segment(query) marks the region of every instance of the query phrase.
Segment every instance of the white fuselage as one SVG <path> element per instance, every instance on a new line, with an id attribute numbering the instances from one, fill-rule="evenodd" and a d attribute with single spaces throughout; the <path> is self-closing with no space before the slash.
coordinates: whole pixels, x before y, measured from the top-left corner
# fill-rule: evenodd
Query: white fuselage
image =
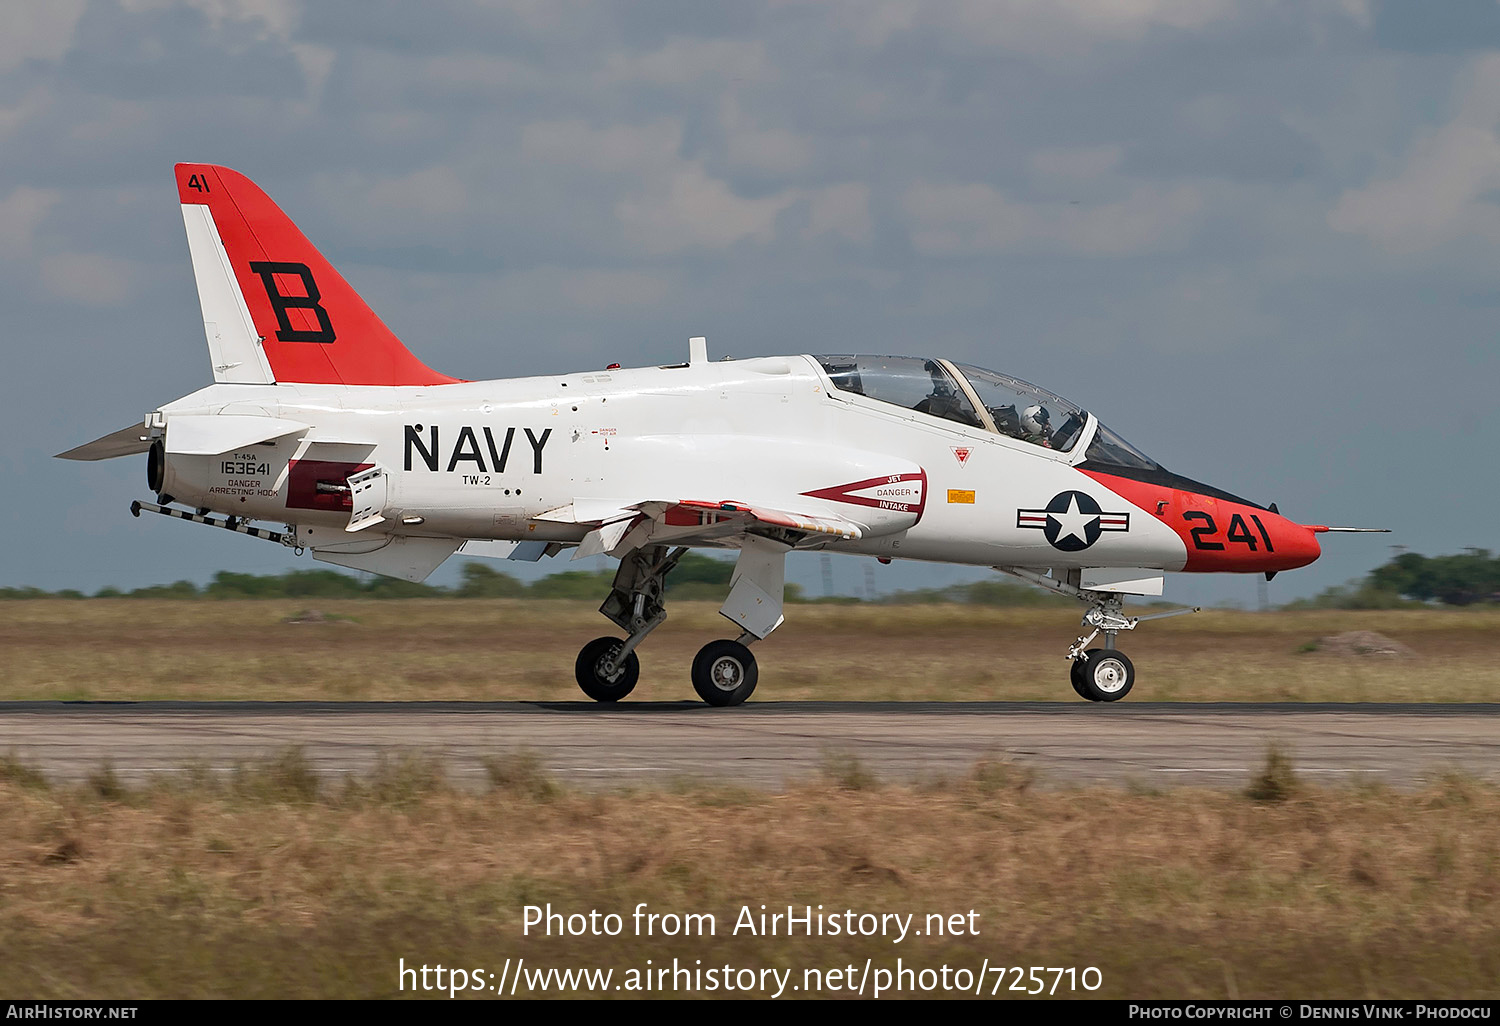
<path id="1" fill-rule="evenodd" d="M 1187 554 L 1175 532 L 1077 469 L 1097 424 L 1092 417 L 1071 453 L 1058 452 L 837 389 L 812 357 L 794 356 L 418 387 L 216 384 L 163 407 L 170 450 L 172 417 L 199 414 L 279 418 L 311 426 L 307 431 L 216 455 L 172 455 L 162 490 L 186 503 L 242 517 L 295 523 L 305 544 L 339 537 L 350 519 L 347 501 L 309 485 L 307 466 L 327 466 L 332 482 L 341 468 L 381 466 L 388 479 L 380 523 L 368 530 L 407 536 L 576 543 L 589 531 L 590 510 L 612 510 L 650 501 L 752 501 L 802 513 L 843 517 L 862 526 L 860 538 L 817 541 L 832 550 L 886 557 L 987 565 L 1047 567 L 1104 566 L 1181 569 Z M 1090 493 L 1103 508 L 1130 511 L 1130 530 L 1106 534 L 1083 552 L 1063 552 L 1018 522 L 1018 511 L 1037 508 L 1067 489 Z M 891 486 L 864 488 L 860 504 L 811 494 L 884 477 Z M 570 506 L 570 519 L 537 519 Z M 300 482 L 292 468 L 305 461 Z"/>

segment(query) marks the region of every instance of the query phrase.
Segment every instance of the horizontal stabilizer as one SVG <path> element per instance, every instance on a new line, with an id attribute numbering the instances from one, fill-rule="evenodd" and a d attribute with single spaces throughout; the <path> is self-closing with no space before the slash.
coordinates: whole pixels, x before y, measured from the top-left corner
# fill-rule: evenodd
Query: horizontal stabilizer
<path id="1" fill-rule="evenodd" d="M 303 432 L 310 428 L 307 424 L 275 417 L 236 415 L 175 415 L 169 419 L 166 437 L 167 452 L 188 455 L 214 455 L 280 438 L 286 435 Z"/>
<path id="2" fill-rule="evenodd" d="M 150 447 L 150 441 L 140 423 L 106 435 L 93 441 L 58 454 L 54 457 L 82 461 L 96 461 L 146 452 Z"/>

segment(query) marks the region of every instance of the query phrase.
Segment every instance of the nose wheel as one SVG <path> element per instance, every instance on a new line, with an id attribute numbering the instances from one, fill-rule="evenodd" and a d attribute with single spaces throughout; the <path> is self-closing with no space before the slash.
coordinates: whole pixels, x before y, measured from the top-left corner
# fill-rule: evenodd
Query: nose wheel
<path id="1" fill-rule="evenodd" d="M 1070 669 L 1070 680 L 1076 693 L 1087 700 L 1099 702 L 1111 702 L 1120 700 L 1127 695 L 1133 686 L 1135 675 L 1133 664 L 1125 654 L 1113 648 L 1096 649 L 1089 650 L 1072 662 Z"/>
<path id="2" fill-rule="evenodd" d="M 708 704 L 722 707 L 742 704 L 754 691 L 758 678 L 758 670 L 755 658 L 746 645 L 734 640 L 718 640 L 705 645 L 694 659 L 691 672 L 692 683 L 697 694 Z"/>

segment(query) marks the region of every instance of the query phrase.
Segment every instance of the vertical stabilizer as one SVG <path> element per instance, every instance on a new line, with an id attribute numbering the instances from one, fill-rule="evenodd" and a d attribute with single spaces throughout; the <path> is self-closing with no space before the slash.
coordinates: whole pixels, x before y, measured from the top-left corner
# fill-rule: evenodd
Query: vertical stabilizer
<path id="1" fill-rule="evenodd" d="M 215 382 L 272 384 L 275 379 L 225 250 L 207 206 L 199 204 L 183 204 L 182 209 Z"/>
<path id="2" fill-rule="evenodd" d="M 431 385 L 451 383 L 458 380 L 435 372 L 416 358 L 264 192 L 247 178 L 228 168 L 203 164 L 177 164 L 175 171 L 217 381 L 326 383 L 356 385 Z"/>

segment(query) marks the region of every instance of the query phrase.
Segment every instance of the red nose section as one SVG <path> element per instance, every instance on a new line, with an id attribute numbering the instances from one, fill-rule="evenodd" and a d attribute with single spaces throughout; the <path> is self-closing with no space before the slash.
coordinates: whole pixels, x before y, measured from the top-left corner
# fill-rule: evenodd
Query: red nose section
<path id="1" fill-rule="evenodd" d="M 1314 529 L 1294 522 L 1258 506 L 1162 484 L 1130 479 L 1086 468 L 1085 473 L 1173 529 L 1181 537 L 1187 551 L 1186 572 L 1269 572 L 1293 569 L 1311 564 L 1321 553 Z"/>

